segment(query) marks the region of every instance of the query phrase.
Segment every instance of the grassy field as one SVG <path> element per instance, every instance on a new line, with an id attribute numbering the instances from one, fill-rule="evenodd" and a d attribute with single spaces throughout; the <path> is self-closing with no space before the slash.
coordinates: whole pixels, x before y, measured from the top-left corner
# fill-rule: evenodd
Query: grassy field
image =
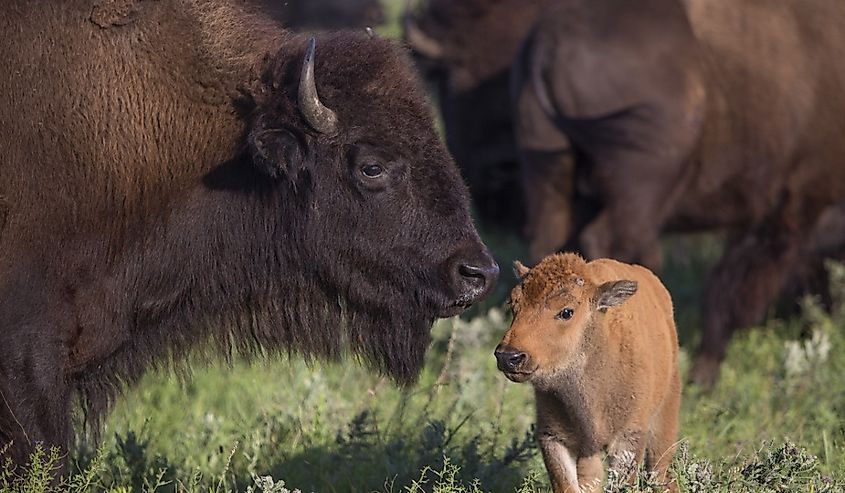
<path id="1" fill-rule="evenodd" d="M 80 438 L 70 457 L 76 474 L 62 488 L 77 491 L 259 491 L 370 492 L 549 491 L 544 469 L 532 437 L 533 405 L 529 386 L 510 383 L 496 371 L 492 350 L 507 327 L 509 315 L 504 307 L 493 307 L 469 320 L 451 319 L 437 323 L 425 371 L 418 385 L 403 390 L 349 359 L 339 363 L 309 365 L 299 359 L 195 367 L 189 379 L 165 373 L 151 374 L 120 401 L 108 420 L 100 447 Z M 832 266 L 839 306 L 829 314 L 808 299 L 799 315 L 789 320 L 772 319 L 763 327 L 742 333 L 733 343 L 718 386 L 708 394 L 696 388 L 685 388 L 682 412 L 681 449 L 674 466 L 682 491 L 845 491 L 845 435 L 842 418 L 845 407 L 845 335 L 841 332 L 845 317 L 845 267 Z M 680 240 L 670 244 L 666 280 L 678 296 L 678 320 L 696 321 L 695 310 L 683 298 L 695 299 L 700 271 L 714 254 L 713 248 L 700 248 L 701 241 Z M 43 451 L 34 470 L 21 473 L 27 480 L 15 482 L 12 473 L 0 474 L 0 492 L 49 491 L 50 451 Z M 663 491 L 643 475 L 635 487 L 610 484 L 607 491 Z M 696 332 L 681 324 L 689 342 Z M 688 350 L 685 346 L 683 363 L 686 368 Z"/>
<path id="2" fill-rule="evenodd" d="M 152 373 L 123 397 L 108 419 L 99 445 L 80 435 L 70 455 L 73 475 L 58 485 L 51 478 L 51 467 L 58 459 L 56 451 L 38 450 L 31 469 L 14 471 L 0 467 L 0 493 L 63 491 L 289 492 L 297 488 L 304 492 L 549 492 L 545 471 L 531 434 L 534 412 L 530 386 L 510 383 L 496 371 L 492 350 L 510 322 L 504 299 L 514 280 L 505 276 L 496 297 L 466 318 L 437 322 L 425 372 L 416 386 L 401 389 L 350 359 L 338 363 L 310 365 L 300 359 L 244 362 L 224 365 L 187 364 L 193 374 L 186 378 L 167 373 Z M 732 344 L 718 385 L 710 394 L 693 387 L 684 389 L 680 450 L 673 467 L 682 492 L 845 491 L 845 333 L 845 267 L 833 266 L 833 285 L 839 303 L 830 314 L 808 299 L 797 316 L 786 319 L 772 317 L 764 326 L 740 334 Z M 718 242 L 710 238 L 688 238 L 668 241 L 665 280 L 675 300 L 685 369 L 698 335 L 698 300 L 704 271 L 718 254 Z M 524 253 L 516 240 L 487 235 L 506 272 L 510 261 Z M 609 478 L 607 491 L 639 492 L 664 490 L 642 473 L 633 487 Z M 380 32 L 395 36 L 401 0 L 387 2 L 391 22 Z"/>

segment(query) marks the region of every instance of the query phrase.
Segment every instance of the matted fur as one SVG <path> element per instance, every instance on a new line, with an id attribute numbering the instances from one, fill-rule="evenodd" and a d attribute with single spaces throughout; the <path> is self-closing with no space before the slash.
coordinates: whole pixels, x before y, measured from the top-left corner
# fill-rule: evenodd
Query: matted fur
<path id="1" fill-rule="evenodd" d="M 519 311 L 522 306 L 530 306 L 542 303 L 552 294 L 560 292 L 573 285 L 573 280 L 582 279 L 586 283 L 588 276 L 587 262 L 578 253 L 565 253 L 547 256 L 534 268 L 529 270 L 521 279 L 520 284 L 514 288 L 511 294 L 511 304 L 515 312 Z M 584 289 L 583 285 L 578 287 Z"/>

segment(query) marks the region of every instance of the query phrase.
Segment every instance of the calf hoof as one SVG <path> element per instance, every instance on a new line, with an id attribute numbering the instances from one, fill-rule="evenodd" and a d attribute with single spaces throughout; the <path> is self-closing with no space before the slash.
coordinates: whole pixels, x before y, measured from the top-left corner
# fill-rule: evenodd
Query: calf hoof
<path id="1" fill-rule="evenodd" d="M 689 382 L 700 386 L 708 390 L 713 388 L 719 377 L 721 360 L 708 355 L 699 355 L 696 358 L 688 376 Z"/>

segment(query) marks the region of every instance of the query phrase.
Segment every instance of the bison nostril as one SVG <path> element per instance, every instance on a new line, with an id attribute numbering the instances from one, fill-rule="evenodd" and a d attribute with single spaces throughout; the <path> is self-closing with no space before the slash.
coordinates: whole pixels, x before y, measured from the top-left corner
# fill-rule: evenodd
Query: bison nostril
<path id="1" fill-rule="evenodd" d="M 513 372 L 519 370 L 521 366 L 527 358 L 527 354 L 523 352 L 500 352 L 498 351 L 494 353 L 497 360 L 497 366 L 499 370 L 507 372 Z"/>
<path id="2" fill-rule="evenodd" d="M 485 280 L 485 276 L 483 271 L 481 268 L 471 265 L 463 264 L 459 266 L 459 274 L 471 282 L 484 284 Z"/>
<path id="3" fill-rule="evenodd" d="M 452 256 L 447 265 L 447 273 L 449 285 L 455 298 L 454 306 L 468 307 L 488 295 L 495 285 L 499 275 L 499 268 L 496 262 L 484 248 L 469 255 L 463 254 Z"/>
<path id="4" fill-rule="evenodd" d="M 489 262 L 479 263 L 481 265 L 476 265 L 465 263 L 460 264 L 458 268 L 458 272 L 465 282 L 472 285 L 477 288 L 482 290 L 495 283 L 499 275 L 499 268 L 496 262 L 489 258 Z"/>

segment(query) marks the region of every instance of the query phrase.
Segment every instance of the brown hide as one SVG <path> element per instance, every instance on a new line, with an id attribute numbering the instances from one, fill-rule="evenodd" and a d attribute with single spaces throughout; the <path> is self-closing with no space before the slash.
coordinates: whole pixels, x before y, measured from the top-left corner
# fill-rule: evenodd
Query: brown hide
<path id="1" fill-rule="evenodd" d="M 600 452 L 608 453 L 610 466 L 622 474 L 643 461 L 663 478 L 672 459 L 677 432 L 680 391 L 677 338 L 670 295 L 657 277 L 644 267 L 603 259 L 586 262 L 576 254 L 556 254 L 546 258 L 534 268 L 523 273 L 522 283 L 512 291 L 514 321 L 496 351 L 502 369 L 503 354 L 526 353 L 518 367 L 503 369 L 511 380 L 531 382 L 535 390 L 537 411 L 537 435 L 555 492 L 577 491 L 576 485 L 587 491 L 600 491 L 603 474 Z M 608 294 L 624 280 L 636 282 L 636 292 L 624 288 L 621 298 L 613 298 L 610 307 L 602 309 Z M 563 310 L 572 310 L 570 319 L 562 319 Z"/>

